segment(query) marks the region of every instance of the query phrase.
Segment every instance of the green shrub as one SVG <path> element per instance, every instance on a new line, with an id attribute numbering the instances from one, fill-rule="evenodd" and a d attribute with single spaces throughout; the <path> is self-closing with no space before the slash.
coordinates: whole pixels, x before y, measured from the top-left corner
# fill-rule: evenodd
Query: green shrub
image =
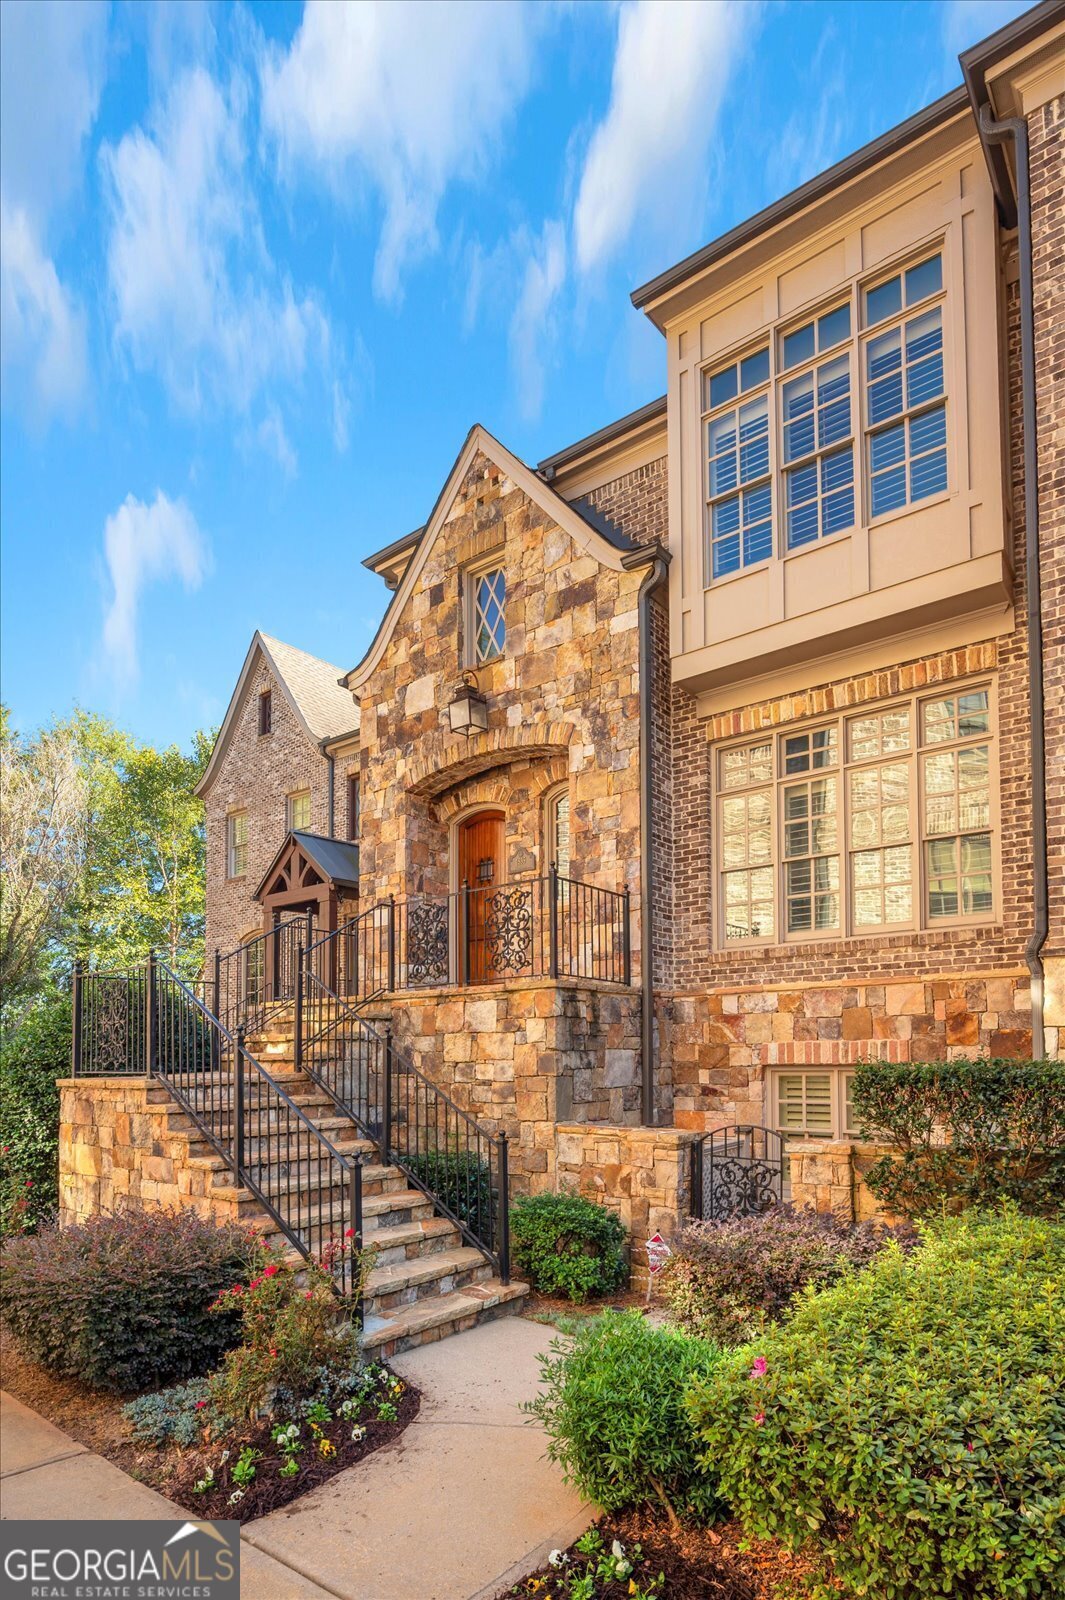
<path id="1" fill-rule="evenodd" d="M 162 1448 L 172 1445 L 188 1448 L 201 1437 L 207 1417 L 216 1428 L 219 1418 L 209 1407 L 209 1385 L 205 1378 L 198 1378 L 142 1396 L 122 1406 L 122 1414 L 129 1426 L 133 1441 Z"/>
<path id="2" fill-rule="evenodd" d="M 58 1152 L 59 1096 L 56 1079 L 70 1074 L 71 1012 L 69 996 L 52 994 L 36 1000 L 14 1028 L 6 1028 L 0 1050 L 0 1230 L 4 1235 L 30 1230 L 54 1219 L 58 1203 Z"/>
<path id="3" fill-rule="evenodd" d="M 571 1343 L 556 1339 L 540 1364 L 545 1391 L 526 1408 L 542 1422 L 549 1435 L 548 1453 L 580 1492 L 609 1512 L 649 1503 L 664 1504 L 673 1516 L 709 1520 L 719 1512 L 716 1475 L 697 1466 L 697 1446 L 684 1405 L 685 1388 L 697 1377 L 705 1378 L 722 1358 L 715 1345 L 648 1322 L 638 1310 L 604 1313 L 585 1322 Z"/>
<path id="4" fill-rule="evenodd" d="M 541 1294 L 565 1295 L 574 1302 L 613 1292 L 627 1281 L 627 1268 L 624 1253 L 625 1232 L 617 1214 L 574 1193 L 544 1193 L 517 1198 L 511 1211 L 511 1237 L 515 1265 Z"/>
<path id="5" fill-rule="evenodd" d="M 189 1211 L 129 1211 L 9 1240 L 0 1255 L 0 1312 L 30 1360 L 101 1390 L 128 1393 L 210 1371 L 240 1334 L 240 1317 L 236 1310 L 217 1317 L 208 1310 L 219 1293 L 241 1279 L 261 1257 L 261 1247 L 246 1230 L 232 1225 L 218 1226 Z"/>
<path id="6" fill-rule="evenodd" d="M 942 1219 L 926 1231 L 926 1242 L 909 1256 L 891 1246 L 863 1272 L 801 1299 L 785 1322 L 746 1348 L 731 1352 L 709 1378 L 692 1384 L 689 1407 L 709 1465 L 719 1473 L 722 1494 L 756 1533 L 821 1550 L 825 1578 L 816 1593 L 867 1595 L 882 1600 L 951 1595 L 971 1600 L 1035 1600 L 1060 1595 L 1065 1584 L 1065 1316 L 1065 1226 L 1007 1211 Z"/>
<path id="7" fill-rule="evenodd" d="M 405 1160 L 412 1173 L 461 1221 L 480 1231 L 487 1229 L 492 1217 L 492 1195 L 491 1172 L 487 1163 L 471 1153 L 443 1149 L 407 1156 Z"/>
<path id="8" fill-rule="evenodd" d="M 898 1065 L 859 1063 L 853 1083 L 853 1107 L 862 1136 L 891 1144 L 895 1150 L 873 1166 L 864 1180 L 883 1203 L 898 1214 L 917 1215 L 1010 1199 L 1027 1212 L 1051 1214 L 1065 1210 L 1065 1063 L 1000 1060 L 958 1060 L 945 1063 Z"/>
<path id="9" fill-rule="evenodd" d="M 662 1273 L 661 1285 L 673 1319 L 684 1331 L 727 1345 L 742 1343 L 781 1318 L 794 1296 L 807 1286 L 826 1287 L 850 1269 L 865 1266 L 893 1235 L 867 1224 L 855 1228 L 828 1215 L 784 1206 L 772 1208 L 758 1215 L 689 1225 L 674 1242 L 673 1253 Z M 908 1231 L 905 1242 L 912 1245 L 917 1236 Z"/>

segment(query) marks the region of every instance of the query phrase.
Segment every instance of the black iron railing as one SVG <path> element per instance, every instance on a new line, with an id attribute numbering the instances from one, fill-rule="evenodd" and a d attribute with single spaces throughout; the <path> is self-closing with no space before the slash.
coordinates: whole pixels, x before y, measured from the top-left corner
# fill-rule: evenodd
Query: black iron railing
<path id="1" fill-rule="evenodd" d="M 378 1029 L 360 1015 L 356 1004 L 342 999 L 321 980 L 308 961 L 300 987 L 301 1003 L 297 1011 L 296 1061 L 377 1146 L 384 1164 L 396 1165 L 457 1226 L 463 1237 L 492 1263 L 504 1285 L 509 1282 L 510 1264 L 508 1206 L 509 1176 L 507 1133 L 492 1134 L 428 1079 L 395 1045 L 390 1029 Z"/>
<path id="2" fill-rule="evenodd" d="M 757 1125 L 735 1125 L 708 1132 L 691 1146 L 691 1215 L 698 1220 L 723 1221 L 731 1217 L 755 1215 L 782 1201 L 785 1159 L 784 1138 L 778 1131 Z"/>
<path id="3" fill-rule="evenodd" d="M 191 986 L 204 1005 L 232 1032 L 241 1025 L 250 1033 L 262 1027 L 276 1011 L 294 1002 L 299 947 L 308 943 L 310 923 L 308 916 L 286 918 L 268 931 L 224 953 L 217 949 L 208 963 L 204 979 Z"/>
<path id="4" fill-rule="evenodd" d="M 361 1167 L 358 1158 L 346 1159 L 246 1048 L 243 1025 L 231 1032 L 185 981 L 153 956 L 143 969 L 120 975 L 74 971 L 72 1069 L 74 1077 L 110 1072 L 152 1076 L 163 1082 L 210 1146 L 221 1155 L 236 1178 L 256 1196 L 289 1241 L 306 1259 L 330 1259 L 340 1289 L 347 1294 L 358 1287 L 357 1253 L 363 1238 Z"/>

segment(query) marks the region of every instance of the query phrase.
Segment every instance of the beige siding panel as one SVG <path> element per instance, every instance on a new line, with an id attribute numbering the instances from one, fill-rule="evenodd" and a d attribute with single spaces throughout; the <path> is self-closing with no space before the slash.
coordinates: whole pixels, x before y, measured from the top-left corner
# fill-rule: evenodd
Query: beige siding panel
<path id="1" fill-rule="evenodd" d="M 807 614 L 824 607 L 841 603 L 850 597 L 851 577 L 850 539 L 840 538 L 828 545 L 811 548 L 788 559 L 784 567 L 784 585 L 785 615 L 789 618 Z"/>
<path id="2" fill-rule="evenodd" d="M 765 322 L 765 291 L 761 285 L 752 292 L 724 308 L 701 324 L 700 333 L 701 359 L 713 360 L 718 352 L 725 352 L 732 346 L 753 336 Z"/>
<path id="3" fill-rule="evenodd" d="M 769 599 L 770 578 L 766 567 L 706 590 L 706 606 L 705 627 L 706 637 L 713 640 L 743 637 L 755 629 L 763 626 Z"/>
<path id="4" fill-rule="evenodd" d="M 902 515 L 869 530 L 870 588 L 875 591 L 888 589 L 895 585 L 968 562 L 969 554 L 968 520 L 960 521 L 951 500 L 947 500 L 919 512 Z M 966 580 L 963 573 L 959 578 L 959 593 L 965 586 Z"/>
<path id="5" fill-rule="evenodd" d="M 840 239 L 808 260 L 781 274 L 778 283 L 778 295 L 780 315 L 787 316 L 816 298 L 832 293 L 833 288 L 844 280 L 847 274 L 846 246 L 844 240 Z"/>

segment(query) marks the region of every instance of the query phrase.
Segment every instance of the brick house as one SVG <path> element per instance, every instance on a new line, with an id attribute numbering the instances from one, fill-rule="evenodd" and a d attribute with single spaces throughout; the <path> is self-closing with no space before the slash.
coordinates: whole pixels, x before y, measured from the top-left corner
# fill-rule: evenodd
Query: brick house
<path id="1" fill-rule="evenodd" d="M 696 1133 L 735 1124 L 762 1124 L 796 1142 L 849 1138 L 848 1071 L 859 1058 L 920 1061 L 960 1054 L 1065 1055 L 1065 5 L 1050 0 L 963 56 L 964 85 L 636 291 L 631 299 L 664 335 L 666 395 L 531 467 L 479 425 L 469 433 L 424 525 L 366 560 L 392 593 L 370 650 L 346 673 L 257 634 L 201 787 L 208 816 L 208 943 L 225 949 L 300 912 L 319 936 L 352 921 L 385 962 L 372 1007 L 421 1072 L 482 1124 L 510 1135 L 513 1187 L 580 1184 L 621 1207 L 637 1238 L 675 1219 Z"/>

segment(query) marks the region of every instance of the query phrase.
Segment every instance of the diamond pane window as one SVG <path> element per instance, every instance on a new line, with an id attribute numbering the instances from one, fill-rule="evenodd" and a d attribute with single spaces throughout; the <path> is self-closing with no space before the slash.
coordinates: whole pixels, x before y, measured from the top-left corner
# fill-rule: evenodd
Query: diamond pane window
<path id="1" fill-rule="evenodd" d="M 506 638 L 505 609 L 505 575 L 500 567 L 474 576 L 473 616 L 474 660 L 479 664 L 495 660 L 504 653 Z"/>

